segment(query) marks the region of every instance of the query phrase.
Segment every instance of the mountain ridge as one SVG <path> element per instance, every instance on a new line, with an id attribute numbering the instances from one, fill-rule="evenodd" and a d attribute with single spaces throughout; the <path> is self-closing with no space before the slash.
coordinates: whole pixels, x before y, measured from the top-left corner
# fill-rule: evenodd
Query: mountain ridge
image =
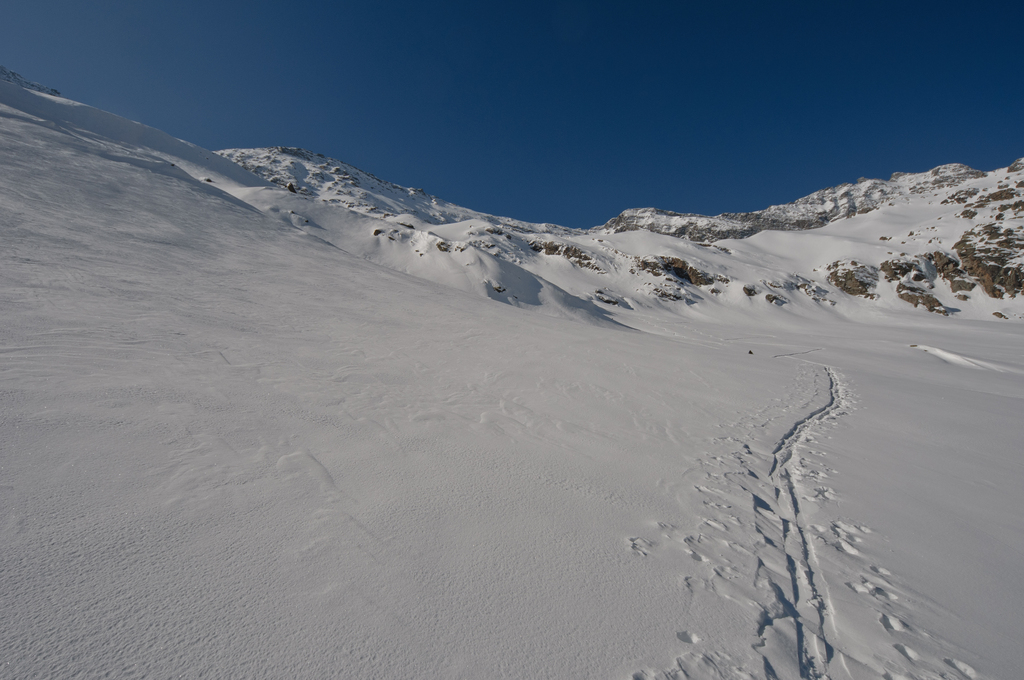
<path id="1" fill-rule="evenodd" d="M 56 97 L 61 97 L 60 92 L 54 89 L 29 80 L 0 64 L 0 81 L 9 82 L 26 89 Z"/>
<path id="2" fill-rule="evenodd" d="M 333 234 L 336 245 L 364 252 L 393 266 L 517 305 L 535 297 L 509 282 L 527 276 L 547 282 L 583 302 L 626 309 L 665 304 L 696 308 L 726 303 L 741 310 L 754 298 L 792 310 L 804 304 L 848 307 L 851 298 L 917 308 L 946 316 L 960 314 L 979 304 L 998 318 L 1022 318 L 1020 312 L 979 302 L 978 295 L 1007 303 L 1019 295 L 1024 274 L 1024 191 L 1024 158 L 998 171 L 983 172 L 961 164 L 947 164 L 922 173 L 895 173 L 890 180 L 868 180 L 824 189 L 790 203 L 754 212 L 707 217 L 647 209 L 627 211 L 605 225 L 583 231 L 498 217 L 458 206 L 423 192 L 387 182 L 335 159 L 301 149 L 274 147 L 259 149 L 234 149 L 217 152 L 299 199 L 360 214 L 388 225 L 370 230 L 386 248 L 351 241 L 352 235 Z M 797 262 L 773 264 L 757 254 L 759 243 L 775 238 L 797 239 L 788 249 L 805 252 Z M 817 259 L 798 235 L 826 234 L 844 244 L 827 259 Z M 467 258 L 472 252 L 471 272 L 482 266 L 478 280 L 467 282 L 461 275 L 452 280 L 446 260 Z M 412 264 L 392 246 L 404 243 L 415 260 Z M 876 244 L 865 243 L 865 229 Z M 891 250 L 893 241 L 906 248 Z"/>
<path id="3" fill-rule="evenodd" d="M 676 212 L 652 208 L 629 209 L 596 229 L 604 233 L 643 229 L 697 241 L 714 241 L 726 238 L 744 238 L 764 230 L 793 231 L 821 227 L 835 220 L 869 212 L 883 203 L 906 193 L 923 193 L 931 189 L 958 185 L 968 179 L 983 177 L 985 173 L 962 164 L 955 163 L 939 166 L 923 173 L 894 173 L 889 181 L 863 178 L 855 184 L 848 183 L 819 190 L 789 203 L 770 206 L 761 210 L 744 213 L 724 213 L 714 216 Z"/>
<path id="4" fill-rule="evenodd" d="M 342 161 L 306 149 L 280 146 L 248 149 L 224 149 L 215 152 L 240 165 L 256 175 L 283 188 L 290 188 L 297 194 L 341 206 L 358 213 L 382 219 L 410 215 L 427 224 L 439 225 L 474 219 L 487 221 L 496 226 L 513 226 L 529 230 L 560 230 L 568 228 L 548 223 L 534 224 L 511 218 L 491 215 L 458 205 L 426 193 L 423 189 L 404 187 L 382 179 Z"/>

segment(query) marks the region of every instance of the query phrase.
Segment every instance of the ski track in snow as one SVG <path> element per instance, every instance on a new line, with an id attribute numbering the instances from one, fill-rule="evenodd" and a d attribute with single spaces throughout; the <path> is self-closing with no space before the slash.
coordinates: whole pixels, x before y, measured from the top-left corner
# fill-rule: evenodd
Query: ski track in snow
<path id="1" fill-rule="evenodd" d="M 868 677 L 895 680 L 923 677 L 975 679 L 981 677 L 969 664 L 943 654 L 951 647 L 928 631 L 915 629 L 904 621 L 914 615 L 901 606 L 892 571 L 865 562 L 855 545 L 863 543 L 871 528 L 835 518 L 826 528 L 807 520 L 818 508 L 838 503 L 836 493 L 822 482 L 837 471 L 822 462 L 826 452 L 813 449 L 816 439 L 837 425 L 855 401 L 836 369 L 803 361 L 795 382 L 778 401 L 740 420 L 752 434 L 750 445 L 733 436 L 722 439 L 741 448 L 731 454 L 737 466 L 728 466 L 729 457 L 712 456 L 702 470 L 708 483 L 693 485 L 703 496 L 707 515 L 700 518 L 697 532 L 684 536 L 676 526 L 659 522 L 663 540 L 684 545 L 689 558 L 712 573 L 710 578 L 685 577 L 692 593 L 697 587 L 727 600 L 746 601 L 756 609 L 756 632 L 750 648 L 761 657 L 759 665 L 728 651 L 714 649 L 714 639 L 708 637 L 707 649 L 690 650 L 676 657 L 674 666 L 659 672 L 644 670 L 633 673 L 632 680 L 664 679 L 781 680 L 849 680 Z M 830 548 L 854 560 L 860 579 L 842 584 L 860 596 L 890 641 L 887 651 L 876 651 L 871 659 L 849 649 L 829 591 L 828 572 L 821 567 L 817 550 Z M 794 410 L 819 402 L 826 401 L 795 422 L 767 455 L 755 452 L 756 432 Z M 663 541 L 635 536 L 629 539 L 631 549 L 644 558 L 658 551 Z M 677 632 L 677 640 L 696 647 L 703 640 L 698 631 Z M 751 523 L 760 542 L 744 544 L 744 525 Z M 929 656 L 917 650 L 928 646 L 935 652 Z M 749 510 L 742 513 L 744 498 Z"/>
<path id="2" fill-rule="evenodd" d="M 795 632 L 800 678 L 827 678 L 828 666 L 834 655 L 834 648 L 825 632 L 830 628 L 829 613 L 831 608 L 826 594 L 815 581 L 813 546 L 808 540 L 801 513 L 797 485 L 792 468 L 798 445 L 808 440 L 818 424 L 841 417 L 846 402 L 845 391 L 833 368 L 824 367 L 828 382 L 829 399 L 827 403 L 796 424 L 776 445 L 768 478 L 773 485 L 775 508 L 758 496 L 753 497 L 755 512 L 770 518 L 773 513 L 780 517 L 782 529 L 782 546 L 776 546 L 766 539 L 766 544 L 783 551 L 790 579 L 792 602 L 781 598 L 786 610 L 785 618 L 791 618 Z M 759 635 L 767 648 L 769 625 L 774 629 L 778 619 L 771 618 L 767 610 Z M 765 676 L 770 677 L 776 675 L 769 654 L 765 653 Z"/>

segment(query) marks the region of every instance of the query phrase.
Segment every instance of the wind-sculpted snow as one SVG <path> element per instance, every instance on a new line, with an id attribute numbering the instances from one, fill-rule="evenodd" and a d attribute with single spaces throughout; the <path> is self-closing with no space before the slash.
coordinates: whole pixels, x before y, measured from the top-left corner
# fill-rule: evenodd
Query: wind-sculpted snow
<path id="1" fill-rule="evenodd" d="M 703 245 L 649 231 L 577 232 L 460 213 L 398 212 L 383 219 L 258 177 L 218 155 L 109 114 L 0 82 L 0 623 L 4 632 L 3 677 L 490 678 L 998 679 L 1016 677 L 1023 664 L 1024 595 L 1017 584 L 1024 534 L 1024 476 L 1018 455 L 1024 373 L 1011 271 L 1020 218 L 1013 208 L 1023 163 L 819 228 Z M 857 267 L 871 268 L 864 295 L 851 295 L 828 276 Z M 949 316 L 927 312 L 897 295 L 932 294 Z"/>

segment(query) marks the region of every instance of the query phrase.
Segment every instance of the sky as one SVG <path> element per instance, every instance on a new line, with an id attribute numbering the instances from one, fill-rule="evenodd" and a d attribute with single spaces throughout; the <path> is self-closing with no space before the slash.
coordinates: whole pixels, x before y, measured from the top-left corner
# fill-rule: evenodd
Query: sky
<path id="1" fill-rule="evenodd" d="M 0 64 L 79 101 L 131 118 L 210 149 L 296 145 L 343 161 L 389 180 L 486 213 L 582 228 L 602 224 L 627 208 L 648 207 L 705 214 L 756 210 L 795 199 L 827 186 L 958 162 L 989 171 L 1024 156 L 1024 61 L 1021 54 L 1024 3 L 808 3 L 641 1 L 635 3 L 565 0 L 502 2 L 215 2 L 37 1 L 5 6 L 0 27 Z"/>

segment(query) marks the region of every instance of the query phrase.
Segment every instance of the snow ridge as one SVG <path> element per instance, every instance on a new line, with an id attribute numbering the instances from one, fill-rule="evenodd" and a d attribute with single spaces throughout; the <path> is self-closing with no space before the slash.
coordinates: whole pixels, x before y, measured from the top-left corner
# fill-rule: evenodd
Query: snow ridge
<path id="1" fill-rule="evenodd" d="M 60 93 L 56 90 L 26 79 L 23 76 L 0 65 L 0 81 L 9 82 L 24 88 L 30 90 L 53 96 L 60 97 Z"/>
<path id="2" fill-rule="evenodd" d="M 290 187 L 295 193 L 380 219 L 411 217 L 430 225 L 450 224 L 470 220 L 484 221 L 495 226 L 507 226 L 535 232 L 567 232 L 565 228 L 549 224 L 534 224 L 503 217 L 497 217 L 460 206 L 426 193 L 423 189 L 405 187 L 386 181 L 339 160 L 301 148 L 282 147 L 251 149 L 226 149 L 215 152 L 235 162 L 262 178 L 284 188 Z"/>
<path id="3" fill-rule="evenodd" d="M 870 212 L 887 202 L 939 188 L 955 187 L 968 180 L 984 177 L 985 173 L 961 164 L 947 164 L 923 173 L 895 173 L 889 181 L 862 178 L 855 184 L 845 184 L 820 190 L 790 203 L 772 206 L 763 210 L 746 213 L 725 213 L 715 216 L 673 212 L 654 208 L 629 209 L 595 230 L 605 234 L 642 229 L 696 241 L 715 241 L 728 238 L 745 238 L 764 230 L 794 231 L 819 228 L 836 220 Z"/>

